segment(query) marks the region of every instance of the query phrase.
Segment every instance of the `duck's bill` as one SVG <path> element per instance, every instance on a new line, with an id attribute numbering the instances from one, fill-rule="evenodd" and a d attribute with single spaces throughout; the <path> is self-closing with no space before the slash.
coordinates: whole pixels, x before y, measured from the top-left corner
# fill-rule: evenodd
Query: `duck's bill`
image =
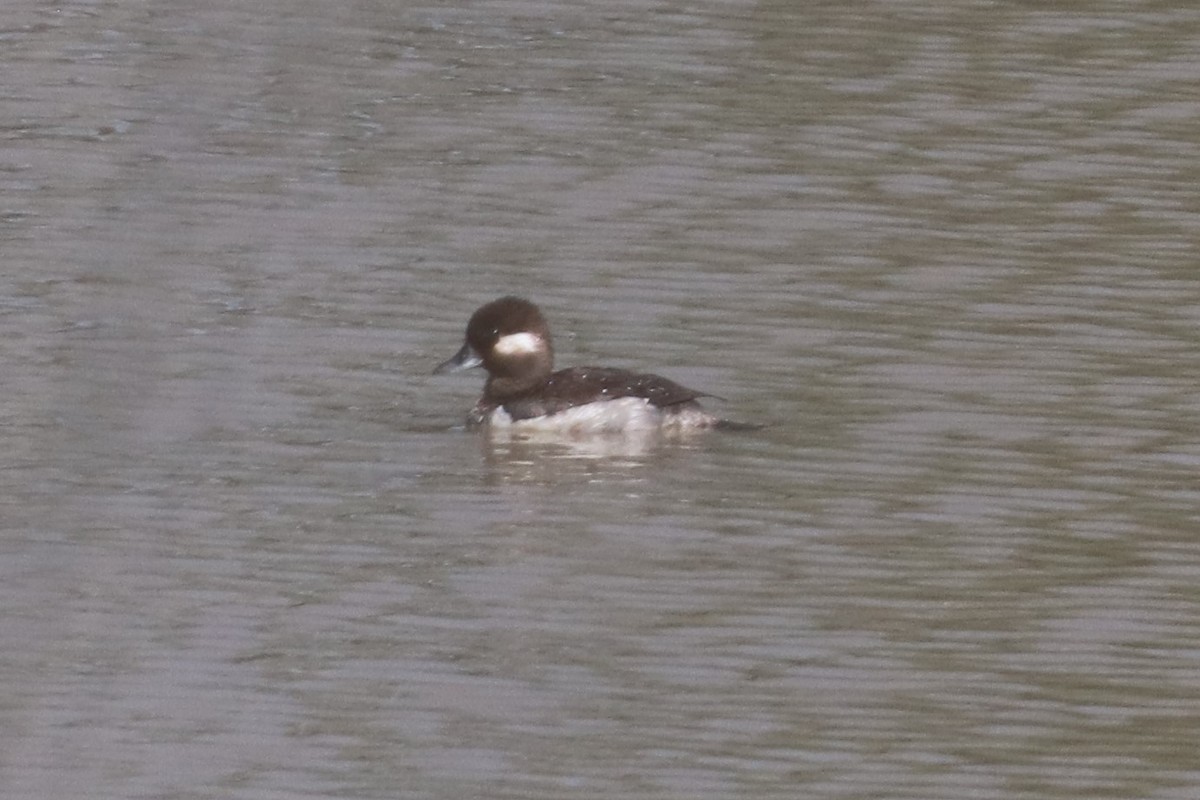
<path id="1" fill-rule="evenodd" d="M 449 359 L 436 367 L 433 374 L 439 374 L 464 370 L 482 365 L 482 360 L 469 343 L 464 343 L 461 349 Z"/>

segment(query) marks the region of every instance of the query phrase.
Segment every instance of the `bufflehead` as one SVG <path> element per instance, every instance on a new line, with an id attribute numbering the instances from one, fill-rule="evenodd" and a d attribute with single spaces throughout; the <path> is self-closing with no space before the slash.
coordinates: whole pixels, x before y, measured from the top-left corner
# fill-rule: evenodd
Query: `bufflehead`
<path id="1" fill-rule="evenodd" d="M 508 295 L 486 304 L 475 311 L 468 322 L 463 348 L 433 371 L 437 374 L 483 366 L 489 375 L 482 396 L 466 419 L 469 426 L 584 435 L 649 431 L 680 432 L 718 427 L 753 427 L 721 420 L 703 410 L 696 398 L 708 395 L 656 375 L 602 367 L 576 367 L 554 371 L 552 340 L 547 322 L 535 303 Z"/>

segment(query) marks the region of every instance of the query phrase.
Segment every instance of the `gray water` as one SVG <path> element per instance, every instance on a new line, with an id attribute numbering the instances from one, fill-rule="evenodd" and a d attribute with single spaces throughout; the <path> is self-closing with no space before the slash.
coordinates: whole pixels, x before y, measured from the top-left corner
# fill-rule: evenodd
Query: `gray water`
<path id="1" fill-rule="evenodd" d="M 5 798 L 1119 798 L 1194 799 L 1200 784 L 1200 397 L 1200 11 L 1185 3 L 651 2 L 64 3 L 7 8 L 0 36 L 0 367 L 0 607 L 0 794 Z M 710 403 L 722 416 L 768 423 L 764 432 L 594 449 L 489 441 L 460 428 L 483 377 L 428 374 L 458 347 L 467 315 L 480 303 L 510 292 L 539 301 L 555 329 L 561 364 L 608 364 L 658 372 L 726 399 Z"/>

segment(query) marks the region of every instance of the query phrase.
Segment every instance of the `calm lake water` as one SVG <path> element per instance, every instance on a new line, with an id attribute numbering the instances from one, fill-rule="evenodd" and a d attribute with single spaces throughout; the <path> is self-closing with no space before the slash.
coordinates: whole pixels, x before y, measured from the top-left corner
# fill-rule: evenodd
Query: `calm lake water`
<path id="1" fill-rule="evenodd" d="M 738 2 L 166 3 L 42 3 L 7 9 L 0 35 L 0 335 L 4 384 L 0 413 L 0 794 L 7 798 L 819 798 L 1192 800 L 1200 780 L 1200 10 L 1184 3 Z M 491 442 L 460 428 L 483 377 L 429 375 L 459 345 L 465 320 L 479 303 L 512 292 L 540 302 L 555 329 L 561 364 L 607 364 L 657 372 L 726 399 L 711 403 L 723 416 L 769 424 L 757 433 L 587 447 Z"/>

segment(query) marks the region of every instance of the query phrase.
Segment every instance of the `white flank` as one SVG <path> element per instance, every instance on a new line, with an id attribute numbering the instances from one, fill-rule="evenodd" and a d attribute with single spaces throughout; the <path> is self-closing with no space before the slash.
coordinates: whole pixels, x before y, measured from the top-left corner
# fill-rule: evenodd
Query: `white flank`
<path id="1" fill-rule="evenodd" d="M 680 433 L 712 427 L 716 419 L 699 409 L 688 409 L 674 413 L 664 413 L 642 398 L 630 397 L 608 401 L 589 403 L 556 414 L 514 422 L 502 407 L 494 411 L 488 420 L 491 430 L 522 438 L 560 438 L 575 439 L 594 436 L 643 434 L 649 432 Z"/>

